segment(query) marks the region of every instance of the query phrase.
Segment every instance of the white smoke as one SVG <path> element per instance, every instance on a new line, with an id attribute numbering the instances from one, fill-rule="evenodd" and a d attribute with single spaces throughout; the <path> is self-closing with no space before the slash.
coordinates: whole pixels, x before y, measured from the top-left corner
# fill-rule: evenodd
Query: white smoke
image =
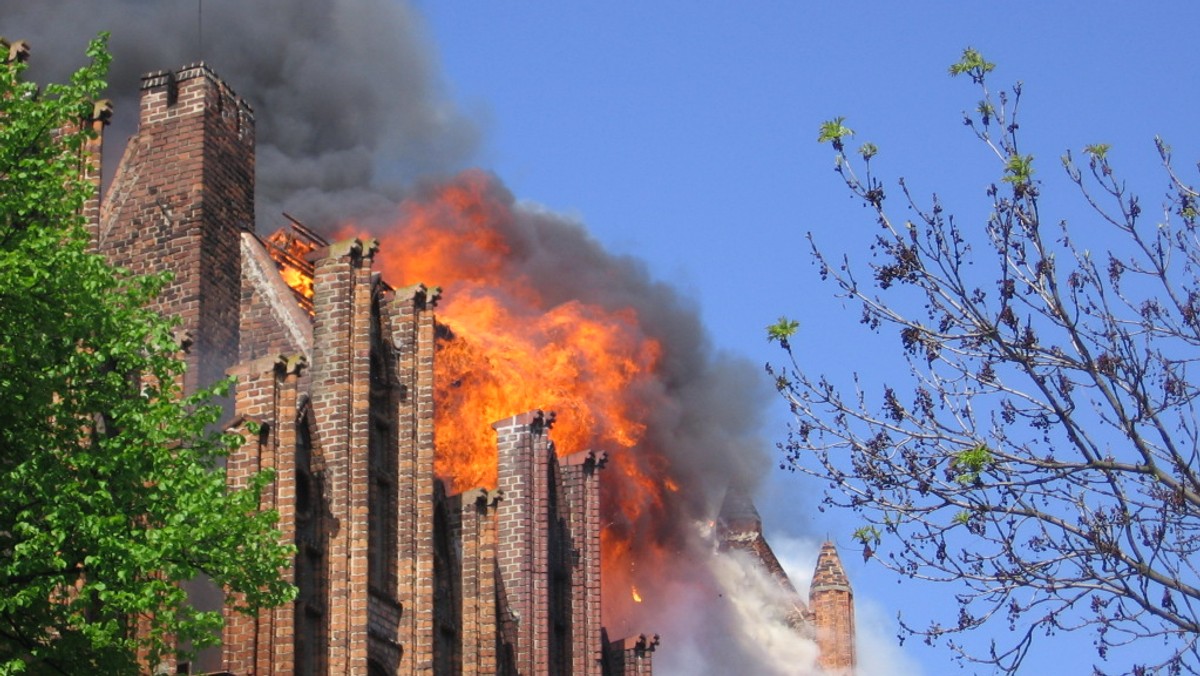
<path id="1" fill-rule="evenodd" d="M 881 606 L 868 598 L 855 596 L 856 652 L 857 662 L 856 676 L 923 676 L 923 669 L 900 648 L 897 642 L 895 624 Z M 774 552 L 802 597 L 807 598 L 821 543 L 816 540 L 772 534 L 770 540 Z"/>
<path id="2" fill-rule="evenodd" d="M 695 556 L 675 569 L 676 588 L 667 591 L 672 601 L 670 607 L 652 610 L 652 621 L 669 628 L 655 657 L 655 673 L 694 676 L 725 676 L 729 674 L 743 674 L 757 676 L 826 676 L 817 663 L 818 648 L 814 639 L 789 624 L 790 614 L 794 612 L 796 597 L 785 591 L 758 559 L 746 552 L 735 550 L 719 551 L 710 533 L 701 533 L 696 538 L 708 544 L 708 551 Z"/>
<path id="3" fill-rule="evenodd" d="M 820 673 L 817 663 L 817 645 L 811 638 L 798 636 L 798 632 L 788 624 L 788 614 L 794 611 L 794 604 L 787 594 L 781 592 L 779 581 L 771 576 L 756 559 L 742 551 L 730 550 L 714 556 L 711 565 L 715 578 L 724 590 L 737 620 L 733 625 L 736 640 L 746 651 L 756 651 L 763 657 L 760 661 L 763 676 L 782 676 Z"/>

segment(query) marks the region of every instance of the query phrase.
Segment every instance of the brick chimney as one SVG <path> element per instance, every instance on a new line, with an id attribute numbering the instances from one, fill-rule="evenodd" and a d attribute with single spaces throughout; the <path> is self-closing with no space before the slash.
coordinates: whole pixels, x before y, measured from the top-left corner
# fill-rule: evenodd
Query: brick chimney
<path id="1" fill-rule="evenodd" d="M 827 673 L 850 676 L 854 673 L 856 662 L 853 592 L 834 544 L 826 540 L 821 549 L 810 589 L 809 605 L 820 653 L 820 664 Z"/>

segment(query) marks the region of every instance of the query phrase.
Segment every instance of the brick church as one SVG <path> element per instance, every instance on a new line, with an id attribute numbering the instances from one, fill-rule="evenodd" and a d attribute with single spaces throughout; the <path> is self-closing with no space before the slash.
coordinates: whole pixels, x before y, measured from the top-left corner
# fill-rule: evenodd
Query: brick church
<path id="1" fill-rule="evenodd" d="M 448 494 L 434 473 L 434 366 L 439 290 L 419 285 L 393 287 L 371 268 L 379 243 L 361 238 L 329 243 L 297 223 L 267 238 L 257 235 L 254 220 L 254 119 L 252 109 L 208 68 L 202 64 L 143 76 L 139 124 L 101 201 L 97 160 L 91 167 L 98 193 L 88 212 L 97 247 L 116 264 L 140 274 L 170 270 L 175 276 L 158 301 L 161 311 L 181 317 L 189 390 L 231 374 L 238 381 L 228 408 L 229 425 L 248 440 L 226 465 L 230 484 L 242 485 L 258 470 L 273 469 L 276 479 L 264 494 L 262 507 L 280 513 L 280 537 L 298 548 L 293 566 L 284 574 L 299 589 L 296 602 L 250 617 L 228 612 L 222 648 L 189 664 L 160 665 L 169 673 L 316 674 L 651 674 L 658 636 L 609 636 L 601 625 L 600 492 L 606 458 L 601 451 L 558 455 L 553 443 L 553 413 L 530 410 L 493 423 L 499 462 L 498 487 Z M 822 549 L 808 604 L 802 602 L 766 544 L 752 504 L 729 498 L 721 517 L 722 546 L 746 551 L 761 561 L 796 603 L 796 635 L 816 638 L 827 673 L 851 674 L 855 663 L 852 591 L 831 544 Z M 199 584 L 195 602 L 219 604 L 221 596 Z"/>

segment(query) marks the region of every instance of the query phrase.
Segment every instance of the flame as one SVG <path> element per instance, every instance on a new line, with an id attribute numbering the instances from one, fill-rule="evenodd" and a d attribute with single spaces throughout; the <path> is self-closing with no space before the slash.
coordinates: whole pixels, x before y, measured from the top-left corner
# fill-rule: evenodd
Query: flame
<path id="1" fill-rule="evenodd" d="M 313 283 L 313 264 L 305 258 L 312 251 L 329 243 L 292 218 L 290 227 L 282 228 L 265 239 L 266 250 L 274 261 L 283 280 L 295 293 L 301 306 L 312 313 Z"/>
<path id="2" fill-rule="evenodd" d="M 643 600 L 636 586 L 631 586 L 631 595 L 634 602 L 638 603 L 642 603 Z"/>
<path id="3" fill-rule="evenodd" d="M 286 265 L 280 269 L 280 273 L 284 281 L 294 290 L 306 298 L 311 299 L 313 295 L 313 283 L 312 276 L 304 271 L 297 268 Z"/>
<path id="4" fill-rule="evenodd" d="M 561 455 L 591 449 L 608 451 L 609 463 L 601 477 L 604 529 L 601 534 L 606 617 L 628 619 L 634 614 L 629 597 L 612 591 L 633 588 L 633 604 L 642 600 L 632 583 L 635 561 L 650 570 L 666 570 L 667 552 L 660 550 L 644 524 L 662 519 L 665 495 L 679 490 L 665 457 L 646 442 L 648 416 L 663 395 L 655 374 L 663 354 L 662 345 L 645 331 L 633 307 L 605 307 L 573 298 L 550 298 L 552 290 L 537 288 L 520 269 L 527 247 L 511 197 L 488 173 L 470 172 L 402 204 L 400 218 L 388 232 L 375 232 L 382 245 L 375 266 L 396 286 L 421 282 L 444 287 L 437 318 L 443 326 L 435 368 L 436 472 L 452 492 L 497 485 L 496 436 L 489 423 L 526 410 L 543 409 L 558 414 L 552 436 Z M 353 225 L 339 231 L 337 241 L 361 234 Z"/>

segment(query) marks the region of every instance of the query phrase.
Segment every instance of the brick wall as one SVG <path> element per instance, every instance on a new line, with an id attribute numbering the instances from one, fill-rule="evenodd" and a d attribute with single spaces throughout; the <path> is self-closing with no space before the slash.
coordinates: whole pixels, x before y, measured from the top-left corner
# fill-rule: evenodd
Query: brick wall
<path id="1" fill-rule="evenodd" d="M 83 216 L 94 245 L 100 217 L 102 177 L 101 166 L 104 132 L 113 112 L 111 104 L 107 99 L 94 104 L 92 115 L 84 122 L 91 129 L 93 136 L 85 142 L 80 159 L 80 175 L 90 186 L 91 190 L 83 208 Z"/>
<path id="2" fill-rule="evenodd" d="M 445 497 L 433 473 L 435 316 L 439 290 L 418 285 L 393 290 L 371 271 L 376 242 L 354 239 L 311 250 L 313 298 L 299 303 L 253 229 L 253 116 L 249 106 L 202 64 L 143 77 L 139 132 L 129 143 L 104 200 L 92 199 L 84 209 L 99 250 L 136 274 L 173 273 L 157 307 L 180 318 L 192 345 L 184 384 L 189 392 L 228 373 L 238 379 L 229 424 L 247 439 L 226 465 L 230 487 L 244 487 L 255 472 L 274 469 L 277 480 L 263 493 L 262 506 L 280 513 L 280 539 L 297 546 L 295 564 L 284 574 L 299 587 L 295 603 L 248 618 L 229 611 L 219 667 L 233 674 L 602 674 L 604 655 L 600 624 L 599 474 L 605 455 L 586 451 L 559 460 L 547 433 L 552 420 L 533 412 L 500 423 L 501 489 Z M 82 157 L 84 177 L 99 187 L 99 138 Z M 632 653 L 648 674 L 644 646 Z"/>
<path id="3" fill-rule="evenodd" d="M 498 541 L 497 562 L 507 602 L 506 611 L 512 616 L 516 630 L 516 643 L 510 647 L 516 659 L 516 669 L 523 674 L 551 674 L 551 640 L 547 602 L 549 598 L 549 508 L 548 497 L 549 461 L 554 452 L 547 433 L 553 419 L 536 410 L 493 423 L 497 432 L 499 457 L 498 486 L 504 497 L 498 508 Z"/>
<path id="4" fill-rule="evenodd" d="M 601 600 L 600 499 L 600 471 L 608 460 L 604 451 L 582 451 L 559 459 L 561 466 L 562 495 L 566 505 L 563 510 L 565 566 L 569 576 L 564 592 L 570 596 L 567 612 L 555 621 L 566 623 L 570 630 L 571 648 L 569 655 L 569 674 L 599 676 L 602 672 Z"/>
<path id="5" fill-rule="evenodd" d="M 464 676 L 489 676 L 498 673 L 496 590 L 497 570 L 496 566 L 497 534 L 496 510 L 501 497 L 497 491 L 476 489 L 454 497 L 449 502 L 459 513 L 457 534 L 461 547 L 461 562 L 459 566 L 458 597 L 460 629 L 459 658 L 456 662 Z"/>
<path id="6" fill-rule="evenodd" d="M 329 582 L 327 573 L 329 540 L 333 529 L 333 521 L 326 495 L 323 453 L 316 441 L 316 434 L 310 404 L 306 401 L 299 406 L 295 416 L 297 421 L 295 454 L 297 475 L 295 543 L 297 550 L 294 567 L 294 577 L 297 588 L 294 621 L 294 659 L 296 676 L 314 676 L 327 673 Z"/>
<path id="7" fill-rule="evenodd" d="M 230 370 L 239 383 L 235 405 L 238 413 L 232 426 L 246 437 L 246 441 L 226 462 L 227 481 L 232 488 L 245 488 L 254 474 L 264 470 L 274 470 L 277 479 L 263 492 L 261 507 L 279 511 L 279 533 L 282 543 L 297 543 L 297 510 L 298 460 L 304 457 L 296 451 L 300 445 L 297 420 L 297 383 L 301 372 L 307 365 L 304 356 L 265 358 L 243 363 Z M 252 617 L 233 612 L 227 601 L 222 664 L 226 671 L 237 674 L 297 674 L 295 655 L 295 604 L 288 604 Z M 297 583 L 296 568 L 283 572 L 288 582 Z"/>
<path id="8" fill-rule="evenodd" d="M 496 562 L 501 588 L 497 590 L 501 627 L 500 663 L 510 654 L 515 674 L 575 674 L 600 676 L 603 667 L 600 619 L 600 554 L 599 471 L 607 457 L 601 452 L 582 452 L 559 458 L 549 435 L 554 416 L 533 411 L 494 423 L 499 454 L 498 490 L 503 496 L 496 510 L 497 531 Z"/>
<path id="9" fill-rule="evenodd" d="M 239 378 L 234 408 L 248 442 L 228 463 L 230 485 L 243 486 L 253 472 L 272 467 L 278 479 L 263 496 L 263 506 L 281 514 L 280 538 L 297 546 L 295 565 L 286 573 L 300 589 L 296 603 L 248 619 L 229 613 L 221 667 L 235 674 L 650 674 L 657 636 L 608 641 L 600 625 L 600 539 L 599 482 L 604 453 L 584 452 L 558 458 L 549 434 L 553 418 L 534 411 L 498 422 L 499 489 L 444 497 L 433 473 L 435 316 L 439 290 L 417 285 L 393 290 L 371 271 L 376 242 L 355 239 L 311 250 L 314 298 L 298 301 L 253 230 L 254 136 L 252 109 L 202 64 L 143 77 L 139 126 L 103 200 L 93 197 L 84 208 L 99 250 L 136 274 L 174 273 L 157 306 L 180 319 L 192 343 L 184 385 L 189 392 L 230 372 Z M 854 667 L 853 594 L 831 547 L 823 549 L 813 587 L 811 617 L 827 670 L 849 673 Z M 81 157 L 83 175 L 99 189 L 99 137 Z M 783 573 L 759 532 L 750 547 L 777 577 Z M 89 123 L 102 130 L 105 111 L 100 109 Z M 262 433 L 250 433 L 246 421 L 263 422 Z"/>
<path id="10" fill-rule="evenodd" d="M 606 676 L 651 676 L 653 668 L 653 655 L 659 643 L 659 636 L 640 635 L 610 642 L 604 635 L 604 648 L 605 672 Z"/>

